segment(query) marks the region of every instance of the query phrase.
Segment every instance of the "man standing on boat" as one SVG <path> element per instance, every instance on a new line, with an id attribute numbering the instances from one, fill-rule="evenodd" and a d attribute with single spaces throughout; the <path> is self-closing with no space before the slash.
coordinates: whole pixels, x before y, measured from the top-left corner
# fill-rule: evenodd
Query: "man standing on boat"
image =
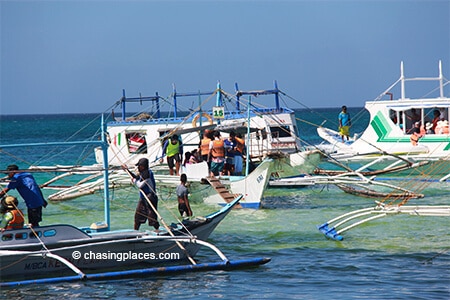
<path id="1" fill-rule="evenodd" d="M 209 156 L 208 160 L 211 161 L 210 172 L 210 176 L 214 176 L 223 175 L 222 173 L 223 171 L 225 159 L 225 153 L 224 142 L 221 138 L 219 131 L 214 131 L 214 140 L 210 142 L 209 152 Z"/>
<path id="2" fill-rule="evenodd" d="M 174 134 L 170 139 L 165 142 L 163 149 L 163 155 L 167 155 L 167 161 L 169 168 L 169 174 L 172 175 L 179 175 L 179 173 L 183 152 L 181 142 L 178 137 L 178 135 Z M 175 174 L 174 171 L 174 166 L 175 168 Z"/>
<path id="3" fill-rule="evenodd" d="M 208 165 L 208 167 L 210 166 L 210 162 L 208 159 L 209 154 L 209 150 L 210 142 L 211 142 L 213 138 L 212 133 L 210 130 L 206 129 L 203 134 L 203 137 L 200 142 L 199 147 L 199 153 L 200 151 L 202 161 L 207 161 Z"/>
<path id="4" fill-rule="evenodd" d="M 236 147 L 237 147 L 236 135 L 234 131 L 229 132 L 229 138 L 224 140 L 225 154 L 225 162 L 223 171 L 224 175 L 234 175 L 235 173 L 235 156 L 239 154 L 237 151 Z"/>
<path id="5" fill-rule="evenodd" d="M 7 167 L 8 175 L 10 181 L 6 188 L 3 189 L 0 193 L 0 197 L 3 197 L 9 190 L 13 189 L 17 189 L 18 192 L 24 200 L 26 204 L 27 208 L 28 220 L 32 227 L 38 227 L 40 222 L 42 221 L 42 207 L 47 207 L 47 202 L 44 198 L 41 190 L 39 186 L 36 182 L 34 178 L 30 173 L 26 172 L 20 172 L 17 165 L 10 165 Z"/>
<path id="6" fill-rule="evenodd" d="M 144 224 L 148 219 L 148 224 L 158 230 L 160 225 L 157 218 L 156 209 L 157 211 L 158 198 L 156 194 L 156 184 L 152 170 L 149 167 L 149 161 L 145 158 L 141 158 L 136 165 L 139 171 L 139 175 L 132 173 L 124 164 L 122 167 L 132 178 L 133 183 L 140 189 L 140 196 L 138 204 L 136 208 L 134 222 L 134 229 L 139 230 L 141 224 Z"/>
<path id="7" fill-rule="evenodd" d="M 182 218 L 187 218 L 193 215 L 189 202 L 188 196 L 189 192 L 187 186 L 187 175 L 183 173 L 180 177 L 180 184 L 177 186 L 176 191 L 177 196 L 178 200 L 178 209 L 180 214 Z"/>
<path id="8" fill-rule="evenodd" d="M 243 158 L 245 154 L 245 142 L 241 135 L 238 133 L 235 138 L 235 139 L 237 143 L 236 148 L 237 152 L 234 158 L 235 170 L 235 175 L 239 176 L 242 175 L 243 167 Z"/>
<path id="9" fill-rule="evenodd" d="M 351 124 L 351 120 L 350 115 L 347 111 L 347 107 L 346 106 L 342 106 L 342 110 L 339 115 L 338 117 L 339 123 L 339 132 L 342 137 L 342 141 L 344 142 L 344 137 L 346 137 L 348 142 L 349 138 L 349 131 Z"/>

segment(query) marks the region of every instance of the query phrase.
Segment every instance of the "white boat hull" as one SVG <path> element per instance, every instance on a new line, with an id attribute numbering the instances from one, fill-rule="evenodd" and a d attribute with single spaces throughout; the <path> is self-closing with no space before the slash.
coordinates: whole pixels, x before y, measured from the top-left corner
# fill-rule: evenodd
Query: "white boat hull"
<path id="1" fill-rule="evenodd" d="M 360 137 L 344 142 L 337 132 L 327 128 L 319 127 L 316 132 L 329 144 L 322 148 L 327 151 L 332 158 L 341 161 L 345 160 L 354 162 L 371 160 L 377 157 L 384 156 L 388 159 L 395 160 L 402 158 L 413 161 L 433 161 L 446 162 L 450 161 L 450 137 L 448 125 L 450 108 L 450 98 L 444 96 L 444 87 L 448 85 L 448 81 L 444 83 L 441 63 L 439 67 L 439 77 L 405 78 L 402 63 L 400 79 L 376 99 L 365 103 L 365 107 L 370 114 L 369 126 L 365 130 Z M 439 95 L 435 97 L 411 99 L 405 96 L 405 81 L 439 81 Z M 401 82 L 401 94 L 399 99 L 392 99 L 392 89 Z M 410 133 L 416 121 L 420 127 L 421 131 L 419 136 Z M 434 132 L 426 131 L 426 123 L 432 124 L 433 119 L 437 125 Z M 438 170 L 430 174 L 449 174 L 449 168 L 438 168 Z M 382 100 L 382 96 L 391 94 L 391 100 Z M 433 129 L 432 125 L 427 129 Z"/>

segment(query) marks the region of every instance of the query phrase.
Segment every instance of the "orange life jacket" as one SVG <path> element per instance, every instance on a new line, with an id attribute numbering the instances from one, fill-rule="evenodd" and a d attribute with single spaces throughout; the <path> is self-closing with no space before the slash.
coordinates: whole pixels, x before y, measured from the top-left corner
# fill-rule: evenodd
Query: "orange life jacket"
<path id="1" fill-rule="evenodd" d="M 211 150 L 212 152 L 212 156 L 215 157 L 224 157 L 225 155 L 224 145 L 224 141 L 222 140 L 214 140 L 213 142 L 213 146 Z"/>
<path id="2" fill-rule="evenodd" d="M 209 151 L 209 145 L 211 141 L 211 139 L 209 138 L 203 138 L 201 141 L 200 149 L 201 151 L 201 155 L 208 155 Z"/>
<path id="3" fill-rule="evenodd" d="M 8 224 L 6 228 L 4 229 L 18 229 L 23 228 L 24 223 L 24 219 L 22 213 L 18 210 L 11 210 L 10 213 L 12 214 L 13 218 Z"/>
<path id="4" fill-rule="evenodd" d="M 235 138 L 237 142 L 236 148 L 238 152 L 239 151 L 242 155 L 244 153 L 245 145 L 245 143 L 243 139 L 236 137 Z"/>

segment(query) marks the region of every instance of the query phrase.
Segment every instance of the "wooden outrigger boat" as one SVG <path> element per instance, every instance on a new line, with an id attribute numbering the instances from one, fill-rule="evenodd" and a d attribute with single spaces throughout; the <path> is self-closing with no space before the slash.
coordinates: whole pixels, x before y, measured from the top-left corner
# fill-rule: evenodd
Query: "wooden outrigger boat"
<path id="1" fill-rule="evenodd" d="M 182 138 L 184 153 L 198 148 L 201 134 L 206 129 L 219 130 L 226 139 L 230 130 L 241 133 L 246 142 L 247 154 L 247 162 L 254 161 L 258 165 L 250 174 L 248 168 L 243 176 L 223 176 L 211 179 L 205 163 L 188 166 L 183 170 L 187 175 L 190 184 L 195 186 L 190 190 L 203 192 L 197 197 L 203 199 L 207 203 L 224 205 L 233 199 L 232 195 L 243 194 L 243 198 L 240 202 L 240 206 L 246 208 L 259 208 L 262 196 L 273 172 L 283 177 L 305 172 L 312 169 L 320 160 L 321 154 L 317 151 L 301 151 L 301 146 L 294 111 L 280 106 L 278 97 L 280 93 L 275 81 L 275 88 L 271 90 L 241 91 L 237 86 L 235 95 L 228 94 L 221 89 L 219 83 L 215 91 L 203 93 L 179 93 L 174 89 L 172 96 L 173 104 L 173 114 L 168 117 L 162 117 L 160 104 L 164 99 L 158 95 L 151 97 L 127 98 L 124 93 L 119 103 L 122 107 L 121 117 L 107 123 L 110 178 L 110 187 L 121 187 L 129 185 L 128 176 L 117 167 L 124 165 L 132 165 L 139 159 L 144 157 L 150 160 L 159 185 L 171 186 L 178 185 L 179 177 L 167 175 L 167 166 L 161 163 L 162 145 L 167 138 L 175 134 Z M 62 189 L 49 196 L 50 200 L 61 201 L 96 192 L 103 187 L 99 171 L 70 187 Z M 178 107 L 180 97 L 194 97 L 209 96 L 196 110 L 184 117 L 179 117 Z M 250 102 L 252 100 L 241 101 L 242 96 L 274 95 L 276 100 L 274 108 L 260 108 Z M 145 103 L 149 102 L 158 107 L 154 113 L 141 112 L 135 117 L 129 117 L 126 109 L 131 102 Z M 215 97 L 216 101 L 211 114 L 203 110 L 207 102 Z M 235 109 L 226 109 L 224 98 L 235 101 Z M 99 164 L 103 162 L 100 147 L 96 151 L 96 159 Z M 55 178 L 43 185 L 49 188 L 54 186 Z M 63 178 L 71 173 L 77 174 L 75 169 L 57 177 Z M 224 194 L 224 187 L 230 192 Z M 206 183 L 210 188 L 204 189 Z"/>
<path id="2" fill-rule="evenodd" d="M 253 266 L 267 263 L 270 259 L 250 259 L 231 261 L 217 248 L 206 241 L 212 232 L 232 209 L 242 200 L 242 195 L 237 196 L 225 206 L 215 213 L 168 225 L 157 212 L 158 218 L 163 227 L 157 230 L 111 230 L 109 185 L 109 176 L 107 151 L 104 151 L 103 179 L 104 221 L 95 222 L 89 227 L 77 227 L 65 224 L 56 224 L 37 227 L 27 227 L 2 231 L 0 241 L 0 287 L 28 284 L 67 281 L 126 277 L 147 274 L 195 271 L 217 269 L 225 270 L 242 267 Z M 193 258 L 202 246 L 208 247 L 219 256 L 221 262 L 198 264 Z M 59 144 L 81 144 L 99 145 L 107 150 L 106 134 L 102 133 L 102 141 L 63 142 Z M 48 146 L 50 143 L 36 143 L 25 145 L 0 145 L 2 149 L 15 147 Z M 191 263 L 187 265 L 182 265 L 187 261 Z M 151 202 L 147 199 L 151 207 Z"/>
<path id="3" fill-rule="evenodd" d="M 219 130 L 225 139 L 231 129 L 242 134 L 246 142 L 247 162 L 254 161 L 257 166 L 250 174 L 248 168 L 243 176 L 222 176 L 218 178 L 211 178 L 205 162 L 186 167 L 183 171 L 187 176 L 190 183 L 195 187 L 190 190 L 203 192 L 197 197 L 203 199 L 206 203 L 223 205 L 234 199 L 233 195 L 242 194 L 243 198 L 240 202 L 240 206 L 246 208 L 259 208 L 263 193 L 270 179 L 270 174 L 275 173 L 286 176 L 310 170 L 320 161 L 321 154 L 317 151 L 302 151 L 294 111 L 279 105 L 279 91 L 275 81 L 275 88 L 271 90 L 240 91 L 236 85 L 236 93 L 231 95 L 223 91 L 219 84 L 214 92 L 179 93 L 174 89 L 171 97 L 173 108 L 167 117 L 162 117 L 162 104 L 171 102 L 158 95 L 150 97 L 128 98 L 123 91 L 123 96 L 117 104 L 122 108 L 121 116 L 107 123 L 109 168 L 110 172 L 110 188 L 119 188 L 130 184 L 128 177 L 120 168 L 121 164 L 132 165 L 143 156 L 149 160 L 159 186 L 176 186 L 179 182 L 179 176 L 167 175 L 168 167 L 162 162 L 162 145 L 166 139 L 175 134 L 182 138 L 184 153 L 198 148 L 202 131 L 209 129 Z M 54 184 L 59 179 L 74 174 L 89 174 L 88 170 L 73 166 L 72 170 L 67 166 L 56 171 L 66 171 L 42 185 L 47 188 L 60 189 L 50 196 L 49 200 L 62 201 L 97 192 L 103 188 L 100 166 L 103 162 L 102 149 L 96 148 L 97 166 L 91 166 L 92 175 L 68 187 Z M 199 97 L 199 103 L 202 96 L 208 96 L 198 107 L 186 116 L 180 116 L 183 112 L 178 111 L 180 97 Z M 275 108 L 261 108 L 251 103 L 251 99 L 243 101 L 242 96 L 256 97 L 262 95 L 275 95 Z M 151 103 L 156 109 L 154 113 L 144 110 L 133 116 L 129 116 L 128 105 L 135 103 Z M 207 103 L 215 98 L 216 102 L 211 112 L 206 112 Z M 234 102 L 235 108 L 227 109 L 225 99 Z M 283 164 L 270 162 L 279 161 L 283 160 Z M 230 191 L 225 193 L 224 188 Z M 310 159 L 315 161 L 308 163 Z M 37 169 L 43 169 L 40 165 Z M 205 186 L 211 187 L 205 190 Z"/>
<path id="4" fill-rule="evenodd" d="M 142 157 L 148 158 L 151 163 L 158 164 L 163 156 L 162 150 L 165 140 L 176 133 L 182 141 L 184 153 L 198 148 L 203 131 L 207 129 L 216 129 L 220 131 L 223 138 L 227 138 L 230 129 L 242 133 L 242 137 L 246 142 L 246 148 L 251 159 L 259 160 L 274 153 L 281 153 L 286 155 L 293 167 L 300 167 L 303 174 L 304 163 L 310 156 L 317 161 L 321 158 L 318 151 L 305 151 L 301 145 L 294 110 L 281 106 L 279 100 L 281 92 L 276 83 L 274 89 L 245 91 L 241 90 L 235 85 L 236 90 L 234 94 L 226 93 L 218 82 L 216 90 L 209 92 L 179 93 L 173 87 L 173 92 L 168 100 L 158 95 L 149 97 L 127 97 L 124 90 L 123 95 L 116 105 L 121 107 L 121 115 L 106 124 L 110 143 L 109 156 L 109 166 L 133 165 Z M 266 108 L 241 97 L 254 97 L 272 94 L 275 98 L 275 106 Z M 183 97 L 197 97 L 199 104 L 195 109 L 184 107 L 184 111 L 178 111 Z M 151 107 L 142 109 L 133 116 L 129 116 L 127 109 L 133 103 L 150 103 Z M 162 116 L 162 105 L 170 103 L 168 116 Z M 100 148 L 96 159 L 98 163 L 103 163 Z"/>
<path id="5" fill-rule="evenodd" d="M 369 125 L 361 135 L 344 142 L 337 131 L 321 126 L 316 131 L 329 144 L 322 149 L 328 152 L 330 156 L 341 162 L 364 162 L 371 161 L 377 157 L 384 157 L 386 163 L 395 158 L 401 157 L 413 162 L 426 161 L 430 162 L 426 172 L 432 174 L 427 170 L 433 170 L 433 174 L 438 175 L 444 180 L 449 179 L 450 153 L 449 114 L 450 104 L 450 98 L 446 96 L 444 91 L 449 85 L 449 81 L 443 76 L 441 62 L 439 62 L 439 77 L 427 77 L 405 78 L 402 61 L 400 78 L 378 97 L 374 100 L 365 102 L 365 107 L 370 113 Z M 405 84 L 410 82 L 438 82 L 436 88 L 425 97 L 417 98 L 407 98 Z M 420 127 L 420 134 L 412 134 L 411 131 L 416 121 Z M 400 98 L 393 99 L 394 90 L 400 83 Z M 444 167 L 438 169 L 433 167 L 434 163 Z M 383 99 L 386 95 L 390 95 L 390 99 Z M 433 99 L 432 95 L 437 95 Z"/>

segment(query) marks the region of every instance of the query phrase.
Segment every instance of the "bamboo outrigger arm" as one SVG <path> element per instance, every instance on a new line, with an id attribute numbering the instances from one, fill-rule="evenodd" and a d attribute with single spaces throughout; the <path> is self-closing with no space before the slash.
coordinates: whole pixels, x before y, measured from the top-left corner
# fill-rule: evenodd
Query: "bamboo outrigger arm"
<path id="1" fill-rule="evenodd" d="M 343 238 L 342 233 L 362 224 L 384 217 L 401 214 L 407 214 L 417 216 L 445 216 L 450 217 L 450 206 L 422 206 L 418 205 L 404 206 L 399 205 L 391 206 L 387 206 L 377 201 L 377 206 L 373 207 L 356 210 L 342 215 L 328 221 L 318 226 L 318 228 L 327 238 L 342 242 Z M 346 227 L 339 228 L 343 226 Z"/>

